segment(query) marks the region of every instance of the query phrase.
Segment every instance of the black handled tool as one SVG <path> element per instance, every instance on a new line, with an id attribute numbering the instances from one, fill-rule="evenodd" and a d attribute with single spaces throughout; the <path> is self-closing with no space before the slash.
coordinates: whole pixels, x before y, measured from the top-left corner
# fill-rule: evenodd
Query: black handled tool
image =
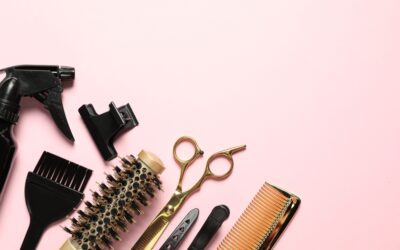
<path id="1" fill-rule="evenodd" d="M 65 115 L 61 99 L 61 93 L 63 89 L 61 82 L 67 80 L 73 80 L 75 76 L 75 70 L 71 67 L 49 66 L 27 65 L 17 66 L 1 69 L 0 72 L 7 74 L 0 84 L 0 194 L 1 194 L 7 180 L 10 170 L 16 146 L 14 142 L 12 128 L 17 123 L 19 114 L 21 97 L 28 96 L 33 97 L 42 103 L 49 111 L 56 124 L 63 133 L 69 140 L 74 141 L 74 139 Z"/>
<path id="2" fill-rule="evenodd" d="M 188 250 L 203 250 L 221 226 L 224 221 L 229 217 L 230 211 L 228 207 L 224 205 L 219 205 L 214 208 L 204 224 L 189 247 Z"/>
<path id="3" fill-rule="evenodd" d="M 113 101 L 109 104 L 110 110 L 99 115 L 96 111 L 92 104 L 84 105 L 79 108 L 79 112 L 81 115 L 83 120 L 98 148 L 104 160 L 109 161 L 117 157 L 117 152 L 113 144 L 116 137 L 129 130 L 139 125 L 139 123 L 129 104 L 117 108 Z"/>
<path id="4" fill-rule="evenodd" d="M 33 172 L 28 173 L 25 186 L 25 198 L 30 217 L 30 224 L 20 250 L 31 250 L 36 249 L 42 235 L 48 225 L 66 217 L 69 214 L 80 204 L 84 195 L 83 193 L 93 171 L 70 161 L 44 151 L 41 157 Z"/>
<path id="5" fill-rule="evenodd" d="M 172 250 L 177 249 L 177 248 L 182 240 L 194 224 L 198 217 L 199 213 L 199 209 L 195 208 L 190 211 L 184 218 L 180 224 L 179 224 L 160 249 L 161 250 Z"/>

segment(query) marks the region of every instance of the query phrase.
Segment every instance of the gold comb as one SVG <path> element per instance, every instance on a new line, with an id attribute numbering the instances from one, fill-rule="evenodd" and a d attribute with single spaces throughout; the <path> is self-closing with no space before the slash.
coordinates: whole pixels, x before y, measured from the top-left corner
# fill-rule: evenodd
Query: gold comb
<path id="1" fill-rule="evenodd" d="M 217 250 L 230 250 L 234 249 L 247 250 L 267 250 L 271 249 L 295 213 L 300 203 L 300 199 L 296 196 L 280 189 L 266 182 L 243 213 L 232 229 L 219 246 Z"/>

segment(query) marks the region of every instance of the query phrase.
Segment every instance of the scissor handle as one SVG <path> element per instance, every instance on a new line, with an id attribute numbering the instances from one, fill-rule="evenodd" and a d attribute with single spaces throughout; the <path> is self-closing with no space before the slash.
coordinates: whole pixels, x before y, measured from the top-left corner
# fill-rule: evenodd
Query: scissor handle
<path id="1" fill-rule="evenodd" d="M 224 179 L 228 177 L 229 177 L 233 170 L 234 165 L 233 154 L 234 154 L 243 150 L 246 148 L 246 145 L 242 145 L 240 146 L 234 147 L 224 150 L 218 152 L 210 156 L 211 157 L 207 160 L 206 169 L 205 177 L 216 179 Z M 212 171 L 210 166 L 212 162 L 219 158 L 223 158 L 227 160 L 230 164 L 230 166 L 226 173 L 220 174 L 216 174 Z"/>
<path id="2" fill-rule="evenodd" d="M 181 136 L 175 143 L 173 147 L 173 153 L 175 161 L 180 165 L 183 171 L 185 171 L 188 166 L 192 164 L 195 160 L 202 156 L 204 153 L 200 148 L 196 141 L 192 138 L 188 136 Z M 184 143 L 185 142 L 186 142 L 192 145 L 194 149 L 194 154 L 188 159 L 182 159 L 178 156 L 177 149 L 180 144 Z"/>

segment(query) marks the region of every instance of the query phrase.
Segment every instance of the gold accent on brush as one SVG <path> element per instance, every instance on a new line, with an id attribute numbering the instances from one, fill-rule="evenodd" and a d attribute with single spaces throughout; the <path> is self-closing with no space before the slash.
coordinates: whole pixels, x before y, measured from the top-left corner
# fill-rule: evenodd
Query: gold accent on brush
<path id="1" fill-rule="evenodd" d="M 270 184 L 265 183 L 236 223 L 229 233 L 218 247 L 218 250 L 230 250 L 234 249 L 247 250 L 270 250 L 273 246 L 295 213 L 300 203 L 300 199 L 296 196 L 285 191 Z"/>

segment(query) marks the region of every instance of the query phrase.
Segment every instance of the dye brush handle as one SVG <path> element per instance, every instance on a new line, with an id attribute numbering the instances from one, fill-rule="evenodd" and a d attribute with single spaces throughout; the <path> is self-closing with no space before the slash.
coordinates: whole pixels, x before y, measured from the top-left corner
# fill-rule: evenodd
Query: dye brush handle
<path id="1" fill-rule="evenodd" d="M 29 227 L 26 234 L 20 250 L 32 250 L 36 249 L 37 246 L 46 227 L 47 226 L 40 223 L 35 220 L 31 220 Z"/>

